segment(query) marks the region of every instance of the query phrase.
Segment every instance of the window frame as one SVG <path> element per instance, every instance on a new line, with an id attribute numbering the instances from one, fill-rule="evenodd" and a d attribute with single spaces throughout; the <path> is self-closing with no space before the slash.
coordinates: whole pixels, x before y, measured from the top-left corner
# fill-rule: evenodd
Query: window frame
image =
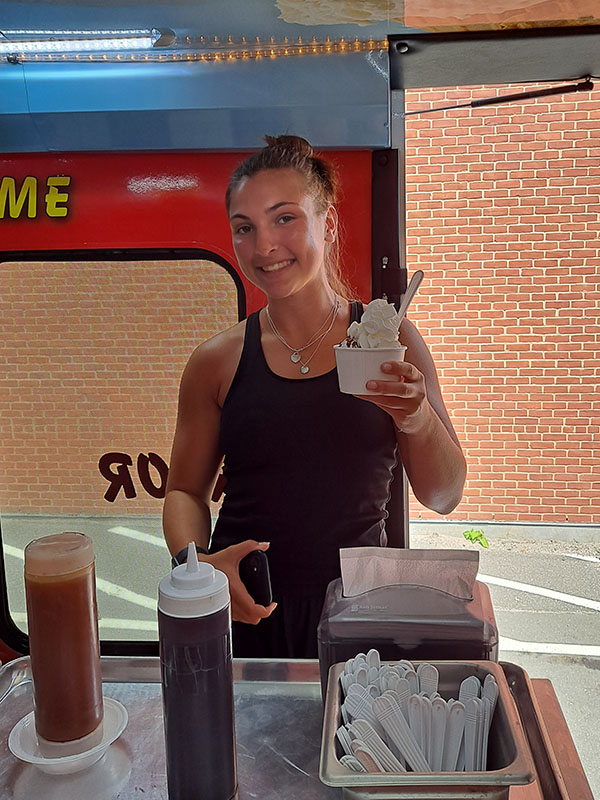
<path id="1" fill-rule="evenodd" d="M 25 262 L 54 261 L 58 262 L 79 261 L 93 262 L 102 261 L 124 262 L 133 261 L 164 261 L 201 260 L 210 261 L 224 269 L 232 279 L 237 291 L 237 312 L 238 322 L 247 317 L 247 294 L 239 272 L 234 265 L 222 256 L 205 248 L 116 248 L 88 249 L 79 248 L 67 250 L 0 251 L 0 275 L 4 262 Z M 2 528 L 2 510 L 0 506 L 0 643 L 20 656 L 29 654 L 29 636 L 14 622 L 10 610 L 6 577 Z M 128 656 L 158 656 L 158 640 L 106 640 L 100 639 L 101 655 Z"/>

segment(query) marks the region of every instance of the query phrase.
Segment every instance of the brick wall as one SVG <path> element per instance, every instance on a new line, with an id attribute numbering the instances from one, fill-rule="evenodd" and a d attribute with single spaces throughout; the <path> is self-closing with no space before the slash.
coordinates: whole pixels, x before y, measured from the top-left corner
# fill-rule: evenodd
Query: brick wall
<path id="1" fill-rule="evenodd" d="M 423 269 L 426 277 L 411 315 L 429 343 L 437 362 L 446 400 L 468 460 L 469 472 L 465 497 L 449 520 L 598 523 L 600 404 L 597 389 L 600 376 L 600 90 L 588 93 L 473 110 L 463 109 L 407 118 L 407 217 L 409 270 Z M 445 105 L 533 87 L 449 88 L 407 93 L 407 111 Z M 437 517 L 411 499 L 411 518 L 433 519 Z"/>
<path id="2" fill-rule="evenodd" d="M 187 359 L 197 344 L 237 320 L 237 294 L 232 280 L 222 267 L 207 262 L 171 262 L 57 263 L 4 264 L 0 273 L 0 447 L 0 509 L 3 513 L 160 514 L 162 501 L 145 492 L 136 469 L 138 454 L 155 453 L 168 463 L 175 420 L 178 384 Z M 101 455 L 111 452 L 122 453 L 134 462 L 128 469 L 136 496 L 126 498 L 122 488 L 112 503 L 103 497 L 111 484 L 97 469 Z M 161 483 L 159 471 L 151 465 L 147 471 L 153 486 Z"/>
<path id="3" fill-rule="evenodd" d="M 466 497 L 449 519 L 479 522 L 487 520 L 598 523 L 600 403 L 596 390 L 600 369 L 600 244 L 600 92 L 476 110 L 466 109 L 407 118 L 408 270 L 422 268 L 427 276 L 410 314 L 430 345 L 438 366 L 445 397 L 469 462 Z M 18 513 L 159 514 L 162 502 L 143 491 L 135 466 L 138 454 L 154 452 L 168 462 L 180 374 L 194 345 L 236 320 L 235 286 L 225 271 L 206 262 L 3 265 L 0 281 L 0 511 Z M 109 485 L 98 469 L 98 458 L 109 451 L 126 454 L 134 461 L 129 470 L 137 497 L 125 499 L 122 490 L 113 504 L 103 498 Z M 517 90 L 515 86 L 408 92 L 408 110 Z M 412 500 L 411 517 L 439 518 Z"/>

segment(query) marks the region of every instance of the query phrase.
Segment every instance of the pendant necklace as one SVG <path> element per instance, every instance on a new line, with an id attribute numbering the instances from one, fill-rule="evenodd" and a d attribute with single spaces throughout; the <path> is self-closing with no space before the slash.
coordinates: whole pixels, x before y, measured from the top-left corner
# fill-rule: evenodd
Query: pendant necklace
<path id="1" fill-rule="evenodd" d="M 277 339 L 290 351 L 290 359 L 294 364 L 301 363 L 300 371 L 303 375 L 309 372 L 308 364 L 314 356 L 323 340 L 331 330 L 336 320 L 340 305 L 337 298 L 324 322 L 306 344 L 297 348 L 290 346 L 277 329 L 271 317 L 268 305 L 265 307 L 267 319 L 272 330 Z M 306 361 L 302 361 L 301 353 L 316 343 L 317 347 Z M 328 327 L 323 331 L 325 324 Z"/>

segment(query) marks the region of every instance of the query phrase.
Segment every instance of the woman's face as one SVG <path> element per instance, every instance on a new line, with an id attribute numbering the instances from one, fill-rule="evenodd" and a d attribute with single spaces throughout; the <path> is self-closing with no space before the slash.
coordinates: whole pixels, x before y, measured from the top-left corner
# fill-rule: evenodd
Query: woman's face
<path id="1" fill-rule="evenodd" d="M 233 245 L 240 267 L 247 278 L 273 299 L 288 297 L 315 281 L 325 283 L 324 258 L 326 243 L 334 241 L 337 217 L 332 206 L 324 213 L 318 213 L 312 196 L 308 193 L 305 178 L 293 168 L 263 170 L 243 180 L 231 196 L 229 214 Z"/>

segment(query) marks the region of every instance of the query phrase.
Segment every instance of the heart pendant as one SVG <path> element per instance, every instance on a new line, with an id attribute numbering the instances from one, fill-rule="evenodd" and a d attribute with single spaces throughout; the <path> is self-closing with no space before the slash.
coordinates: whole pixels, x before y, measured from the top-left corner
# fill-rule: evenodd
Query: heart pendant
<path id="1" fill-rule="evenodd" d="M 309 371 L 309 367 L 305 365 L 302 365 L 300 369 L 301 373 L 304 374 L 308 373 Z"/>
<path id="2" fill-rule="evenodd" d="M 293 351 L 291 355 L 290 356 L 290 360 L 294 363 L 298 363 L 300 360 L 300 353 L 297 351 Z"/>

